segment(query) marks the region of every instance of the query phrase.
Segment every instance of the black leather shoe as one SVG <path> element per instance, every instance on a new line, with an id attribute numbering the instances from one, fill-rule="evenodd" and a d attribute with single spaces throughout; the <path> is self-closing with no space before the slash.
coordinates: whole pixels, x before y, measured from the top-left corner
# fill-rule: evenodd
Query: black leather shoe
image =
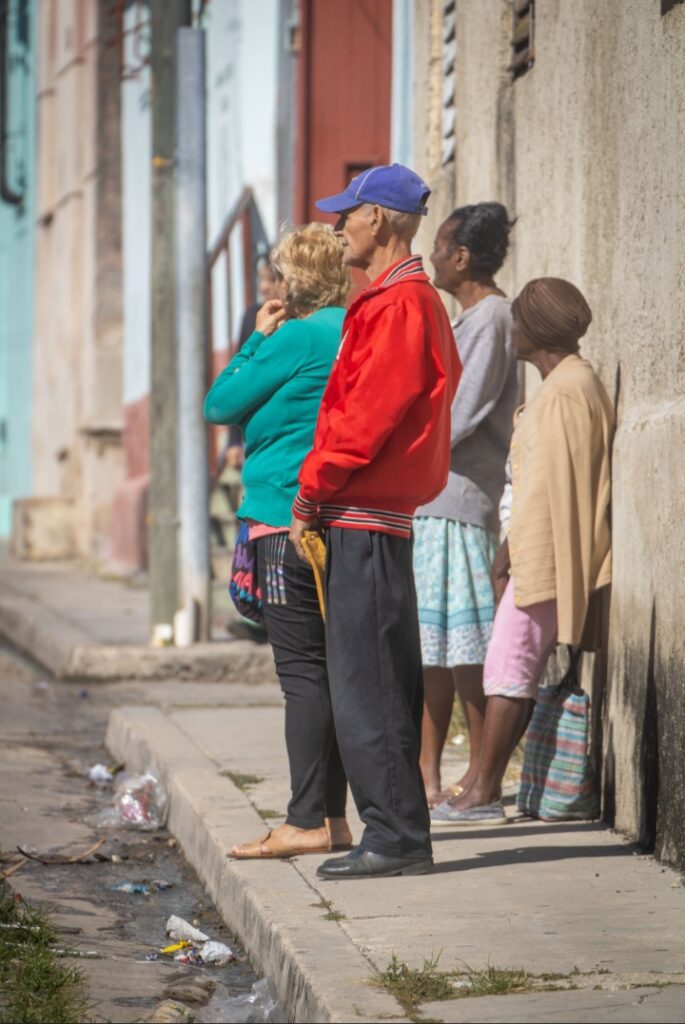
<path id="1" fill-rule="evenodd" d="M 432 857 L 426 854 L 405 856 L 387 856 L 357 847 L 351 853 L 343 857 L 330 859 L 322 863 L 317 870 L 317 876 L 330 880 L 372 878 L 427 874 L 432 868 Z"/>

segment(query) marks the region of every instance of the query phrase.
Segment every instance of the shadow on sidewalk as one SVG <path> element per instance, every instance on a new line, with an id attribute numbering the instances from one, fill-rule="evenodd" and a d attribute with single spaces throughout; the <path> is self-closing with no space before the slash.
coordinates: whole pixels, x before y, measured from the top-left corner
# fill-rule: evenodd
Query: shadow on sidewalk
<path id="1" fill-rule="evenodd" d="M 628 851 L 620 847 L 594 846 L 547 847 L 541 846 L 526 848 L 516 848 L 514 843 L 511 849 L 485 852 L 475 857 L 436 863 L 431 874 L 466 871 L 478 868 L 509 866 L 520 865 L 524 866 L 539 863 L 577 859 L 604 858 L 622 856 Z"/>
<path id="2" fill-rule="evenodd" d="M 539 835 L 552 836 L 567 833 L 578 834 L 605 833 L 610 830 L 606 824 L 599 822 L 566 822 L 554 823 L 532 822 L 528 824 L 520 824 L 516 821 L 509 824 L 491 828 L 458 826 L 453 828 L 446 827 L 431 831 L 431 839 L 433 843 L 444 840 L 452 840 L 456 838 L 471 839 L 499 839 L 506 835 L 511 836 L 513 843 L 520 838 Z M 622 849 L 633 849 L 626 844 Z"/>

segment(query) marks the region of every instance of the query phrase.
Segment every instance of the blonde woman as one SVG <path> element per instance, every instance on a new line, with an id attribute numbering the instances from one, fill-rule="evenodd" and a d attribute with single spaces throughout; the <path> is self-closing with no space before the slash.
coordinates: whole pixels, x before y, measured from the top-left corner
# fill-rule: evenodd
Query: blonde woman
<path id="1" fill-rule="evenodd" d="M 327 225 L 311 224 L 292 230 L 283 236 L 271 256 L 278 298 L 267 301 L 257 315 L 255 331 L 214 382 L 205 401 L 205 417 L 214 424 L 235 424 L 242 429 L 245 441 L 243 480 L 245 495 L 237 516 L 250 522 L 250 538 L 256 541 L 258 576 L 264 603 L 264 621 L 285 698 L 285 732 L 291 779 L 291 793 L 286 822 L 257 841 L 232 847 L 231 855 L 240 858 L 271 858 L 348 848 L 352 840 L 345 818 L 347 784 L 335 737 L 326 667 L 325 635 L 312 570 L 299 559 L 288 538 L 292 504 L 297 491 L 300 466 L 312 443 L 321 397 L 340 343 L 345 301 L 351 284 L 343 264 L 341 245 Z"/>

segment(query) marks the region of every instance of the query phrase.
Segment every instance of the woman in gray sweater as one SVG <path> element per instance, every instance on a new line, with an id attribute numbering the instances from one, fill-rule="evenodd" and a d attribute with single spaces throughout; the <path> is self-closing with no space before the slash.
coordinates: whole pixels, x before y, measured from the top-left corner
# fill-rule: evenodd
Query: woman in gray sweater
<path id="1" fill-rule="evenodd" d="M 490 565 L 498 546 L 498 512 L 518 390 L 516 363 L 512 347 L 510 303 L 495 283 L 494 276 L 505 262 L 511 225 L 505 206 L 492 202 L 458 208 L 439 228 L 432 255 L 435 286 L 455 296 L 463 312 L 452 324 L 463 370 L 452 410 L 452 445 L 451 468 L 446 488 L 433 502 L 418 509 L 414 523 L 414 567 L 418 601 L 425 685 L 421 767 L 430 807 L 462 791 L 474 773 L 478 759 L 485 706 L 482 682 L 483 663 L 492 628 L 495 608 L 490 578 Z M 465 775 L 446 791 L 441 789 L 440 760 L 451 717 L 455 689 L 464 709 L 470 740 L 470 765 Z"/>

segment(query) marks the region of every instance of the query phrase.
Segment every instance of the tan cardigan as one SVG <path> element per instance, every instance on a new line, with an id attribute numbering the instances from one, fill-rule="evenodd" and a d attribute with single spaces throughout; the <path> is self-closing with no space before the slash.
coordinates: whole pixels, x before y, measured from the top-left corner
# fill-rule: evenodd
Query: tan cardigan
<path id="1" fill-rule="evenodd" d="M 516 606 L 524 607 L 556 597 L 559 643 L 581 644 L 591 594 L 611 581 L 610 496 L 610 451 L 615 419 L 608 395 L 591 366 L 577 354 L 566 358 L 548 375 L 528 405 L 516 411 L 512 445 L 512 507 L 509 528 L 509 545 Z"/>

